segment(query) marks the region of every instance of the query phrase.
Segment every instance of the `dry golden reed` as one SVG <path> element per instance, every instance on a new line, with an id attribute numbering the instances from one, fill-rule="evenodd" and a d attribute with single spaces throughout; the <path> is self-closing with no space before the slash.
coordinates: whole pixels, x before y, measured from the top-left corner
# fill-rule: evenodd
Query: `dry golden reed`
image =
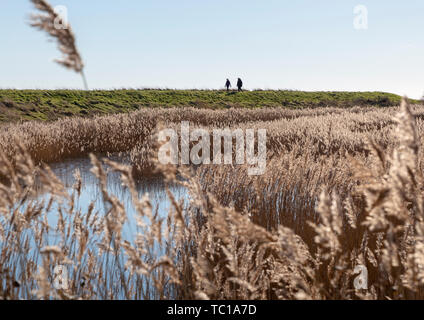
<path id="1" fill-rule="evenodd" d="M 423 115 L 418 106 L 412 108 L 405 99 L 400 107 L 384 109 L 319 109 L 298 111 L 276 110 L 232 110 L 218 111 L 191 109 L 141 110 L 132 114 L 83 119 L 74 118 L 46 124 L 33 122 L 0 126 L 0 173 L 5 179 L 0 185 L 0 297 L 6 299 L 350 299 L 423 299 L 424 272 L 423 151 Z M 245 166 L 223 166 L 177 167 L 160 165 L 150 157 L 157 148 L 154 137 L 157 125 L 176 126 L 183 119 L 198 127 L 265 128 L 268 133 L 268 162 L 264 176 L 248 176 Z M 128 187 L 137 217 L 136 233 L 131 241 L 123 239 L 123 226 L 129 221 L 124 206 L 107 188 L 107 173 L 96 156 L 91 155 L 93 170 L 100 184 L 101 196 L 110 208 L 105 216 L 97 213 L 94 202 L 85 213 L 76 204 L 82 184 L 78 171 L 71 195 L 44 163 L 91 153 L 104 154 L 110 152 L 130 152 L 131 166 L 106 160 L 108 167 L 120 173 L 123 184 Z M 165 178 L 166 183 L 179 183 L 187 190 L 189 202 L 177 202 L 168 186 L 166 191 L 172 205 L 166 218 L 159 216 L 147 195 L 139 196 L 134 175 L 134 166 L 139 172 L 147 166 L 156 168 Z M 59 291 L 53 286 L 54 266 L 59 264 L 69 266 L 69 288 Z M 353 285 L 355 268 L 363 264 L 368 270 L 368 290 L 356 290 Z M 58 207 L 56 225 L 50 225 L 46 217 L 53 207 Z M 37 198 L 40 183 L 47 197 Z"/>
<path id="2" fill-rule="evenodd" d="M 32 15 L 30 25 L 35 28 L 47 32 L 49 36 L 57 41 L 59 49 L 63 56 L 61 59 L 57 59 L 54 61 L 66 68 L 75 71 L 81 75 L 84 83 L 85 89 L 88 90 L 88 86 L 84 72 L 84 64 L 76 44 L 76 40 L 70 24 L 65 21 L 46 0 L 31 0 L 36 9 L 38 9 L 41 13 Z"/>

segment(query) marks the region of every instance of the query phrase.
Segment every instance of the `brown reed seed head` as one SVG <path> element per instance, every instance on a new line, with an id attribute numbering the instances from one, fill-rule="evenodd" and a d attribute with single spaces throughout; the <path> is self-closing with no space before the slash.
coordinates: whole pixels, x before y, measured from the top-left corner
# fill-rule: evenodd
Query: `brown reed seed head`
<path id="1" fill-rule="evenodd" d="M 83 72 L 84 68 L 84 64 L 76 44 L 76 40 L 70 24 L 63 25 L 62 18 L 46 0 L 30 0 L 41 13 L 31 15 L 31 20 L 30 25 L 35 28 L 47 32 L 49 36 L 57 41 L 59 50 L 63 55 L 61 59 L 57 59 L 54 61 L 68 69 L 73 70 L 83 76 L 85 86 L 87 87 L 85 77 Z M 59 22 L 62 24 L 58 27 Z"/>

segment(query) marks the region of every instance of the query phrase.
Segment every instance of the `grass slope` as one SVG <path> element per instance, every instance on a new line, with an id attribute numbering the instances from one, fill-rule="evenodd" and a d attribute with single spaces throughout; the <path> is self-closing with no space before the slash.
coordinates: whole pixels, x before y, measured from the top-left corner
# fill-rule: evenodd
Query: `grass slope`
<path id="1" fill-rule="evenodd" d="M 297 108 L 335 106 L 347 107 L 357 105 L 364 105 L 384 107 L 400 104 L 401 97 L 394 94 L 378 92 L 315 92 L 293 91 L 247 91 L 243 93 L 207 90 L 147 90 L 82 91 L 74 90 L 0 90 L 0 122 L 5 122 L 25 120 L 37 120 L 48 121 L 67 116 L 88 116 L 98 114 L 108 114 L 128 112 L 145 107 L 168 107 L 191 106 L 201 108 L 209 108 L 216 109 L 234 107 L 252 108 L 269 107 L 276 107 Z"/>

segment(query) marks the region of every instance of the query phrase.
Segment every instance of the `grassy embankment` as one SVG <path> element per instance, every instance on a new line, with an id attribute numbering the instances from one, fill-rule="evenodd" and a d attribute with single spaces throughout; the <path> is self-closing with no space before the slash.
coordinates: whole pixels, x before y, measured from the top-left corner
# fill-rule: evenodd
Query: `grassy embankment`
<path id="1" fill-rule="evenodd" d="M 222 109 L 231 107 L 250 108 L 273 107 L 299 108 L 331 106 L 335 107 L 364 106 L 373 106 L 382 107 L 399 105 L 401 98 L 395 94 L 376 92 L 314 92 L 292 91 L 247 91 L 242 93 L 206 90 L 125 90 L 103 91 L 53 90 L 0 90 L 0 122 L 11 122 L 23 120 L 34 120 L 49 121 L 68 116 L 89 116 L 97 114 L 111 114 L 128 112 L 147 107 L 177 107 L 188 106 L 200 108 Z"/>

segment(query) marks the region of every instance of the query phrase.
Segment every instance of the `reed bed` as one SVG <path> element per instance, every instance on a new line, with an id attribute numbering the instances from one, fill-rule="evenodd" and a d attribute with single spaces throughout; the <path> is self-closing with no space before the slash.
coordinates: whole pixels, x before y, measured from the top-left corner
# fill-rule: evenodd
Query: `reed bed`
<path id="1" fill-rule="evenodd" d="M 7 178 L 0 186 L 0 297 L 6 299 L 423 299 L 424 272 L 423 151 L 423 113 L 420 106 L 410 106 L 405 99 L 401 107 L 381 109 L 311 109 L 299 111 L 278 109 L 213 111 L 190 108 L 142 110 L 129 114 L 84 119 L 74 118 L 47 124 L 35 122 L 0 126 L 0 174 Z M 189 121 L 197 128 L 267 128 L 268 161 L 266 173 L 261 176 L 248 176 L 246 166 L 164 166 L 155 161 L 157 127 L 176 127 L 180 121 Z M 110 208 L 106 215 L 97 214 L 94 204 L 84 213 L 75 205 L 82 187 L 79 178 L 70 195 L 45 163 L 85 154 L 105 154 L 114 152 L 129 152 L 132 164 L 128 166 L 105 160 L 109 167 L 121 174 L 123 184 L 130 189 L 138 220 L 133 240 L 123 238 L 122 229 L 128 219 L 124 204 L 107 191 L 107 173 L 96 156 L 91 155 L 93 170 L 101 186 L 101 196 Z M 144 168 L 153 169 L 164 176 L 165 182 L 182 184 L 189 193 L 189 202 L 180 202 L 166 189 L 172 205 L 166 218 L 156 215 L 147 195 L 140 197 L 135 188 L 135 174 Z M 56 290 L 54 267 L 65 264 L 69 270 L 69 287 Z M 367 290 L 354 288 L 355 267 L 359 265 L 367 266 L 369 277 Z M 46 217 L 53 207 L 57 208 L 58 216 L 55 226 Z M 47 198 L 37 199 L 36 179 L 40 181 Z"/>

